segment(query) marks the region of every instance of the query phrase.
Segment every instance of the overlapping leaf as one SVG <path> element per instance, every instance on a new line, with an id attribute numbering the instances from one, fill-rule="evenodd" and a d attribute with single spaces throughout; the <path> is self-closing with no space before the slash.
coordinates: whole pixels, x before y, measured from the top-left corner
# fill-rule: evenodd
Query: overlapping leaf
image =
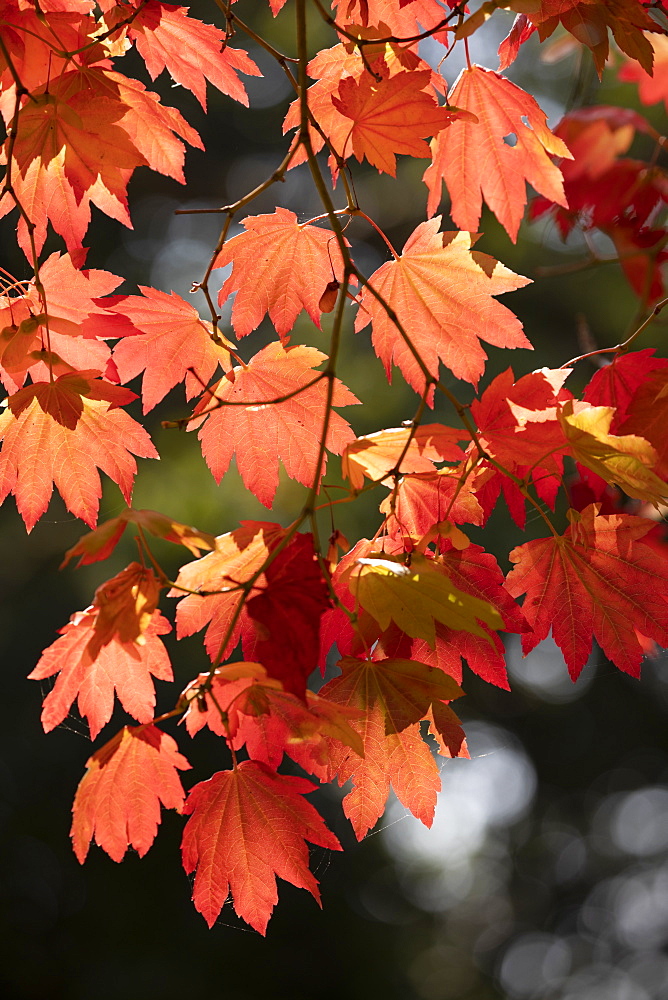
<path id="1" fill-rule="evenodd" d="M 437 424 L 423 424 L 416 428 L 403 427 L 387 429 L 356 439 L 347 445 L 342 457 L 342 472 L 349 480 L 353 489 L 361 489 L 365 477 L 375 481 L 380 481 L 393 471 L 400 473 L 433 472 L 435 461 L 458 461 L 464 457 L 458 443 L 468 436 L 466 431 Z"/>
<path id="2" fill-rule="evenodd" d="M 369 73 L 356 80 L 350 76 L 341 80 L 337 96 L 333 96 L 334 107 L 343 115 L 352 121 L 349 137 L 353 153 L 360 162 L 365 158 L 380 171 L 396 176 L 396 153 L 422 157 L 429 157 L 429 147 L 423 138 L 435 135 L 450 123 L 452 116 L 446 109 L 439 107 L 432 94 L 427 92 L 431 75 L 429 71 L 405 71 L 387 79 L 375 80 Z M 343 156 L 350 155 L 348 142 L 340 151 Z"/>
<path id="3" fill-rule="evenodd" d="M 327 700 L 364 711 L 363 719 L 351 721 L 351 726 L 359 732 L 364 746 L 363 759 L 345 746 L 331 748 L 332 759 L 326 774 L 329 780 L 334 776 L 341 785 L 352 778 L 353 788 L 344 799 L 343 806 L 358 838 L 362 839 L 382 814 L 391 784 L 400 801 L 427 826 L 431 825 L 440 783 L 439 772 L 429 749 L 420 736 L 418 721 L 427 715 L 432 704 L 458 697 L 461 689 L 444 673 L 417 662 L 398 659 L 365 660 L 348 657 L 341 662 L 342 673 L 321 690 Z"/>
<path id="4" fill-rule="evenodd" d="M 413 554 L 409 565 L 383 557 L 358 559 L 358 568 L 351 578 L 351 589 L 360 605 L 374 617 L 383 630 L 387 629 L 392 621 L 409 636 L 426 640 L 433 649 L 435 642 L 435 623 L 440 622 L 455 630 L 461 630 L 488 638 L 480 623 L 495 629 L 504 627 L 501 616 L 489 602 L 459 590 L 453 583 L 438 563 L 418 554 Z"/>
<path id="5" fill-rule="evenodd" d="M 324 736 L 330 736 L 351 747 L 359 754 L 364 754 L 359 734 L 350 726 L 349 719 L 357 717 L 362 713 L 332 703 L 310 691 L 306 691 L 306 702 L 284 690 L 280 682 L 269 677 L 265 668 L 259 663 L 236 663 L 217 669 L 211 683 L 212 698 L 200 693 L 199 685 L 208 681 L 208 675 L 201 675 L 185 692 L 186 697 L 197 691 L 197 700 L 193 700 L 185 716 L 185 723 L 189 733 L 194 735 L 205 726 L 228 740 L 236 751 L 245 745 L 249 756 L 272 767 L 280 765 L 285 750 L 291 752 L 296 744 L 307 742 L 322 744 Z"/>
<path id="6" fill-rule="evenodd" d="M 242 585 L 259 572 L 270 553 L 283 537 L 284 531 L 279 525 L 262 522 L 243 522 L 241 527 L 215 539 L 215 551 L 182 567 L 170 596 L 181 597 L 182 589 L 191 592 L 178 603 L 176 619 L 178 638 L 188 635 L 207 627 L 205 645 L 211 659 L 227 657 L 239 640 L 239 614 L 246 616 L 245 609 L 239 612 L 239 606 L 243 599 Z"/>

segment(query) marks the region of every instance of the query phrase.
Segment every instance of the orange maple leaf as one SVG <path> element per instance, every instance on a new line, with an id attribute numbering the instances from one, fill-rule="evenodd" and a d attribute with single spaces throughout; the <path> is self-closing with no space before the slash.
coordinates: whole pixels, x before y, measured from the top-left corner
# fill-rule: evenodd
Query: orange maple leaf
<path id="1" fill-rule="evenodd" d="M 394 35 L 400 38 L 413 36 L 424 30 L 433 29 L 447 20 L 447 11 L 435 0 L 408 0 L 402 3 L 395 0 L 337 0 L 332 4 L 338 11 L 338 18 L 356 25 L 373 25 L 382 27 L 384 35 Z"/>
<path id="2" fill-rule="evenodd" d="M 133 847 L 142 858 L 154 841 L 160 821 L 160 805 L 182 811 L 184 794 L 177 770 L 190 769 L 189 763 L 178 751 L 174 739 L 151 725 L 138 727 L 125 727 L 110 741 L 94 753 L 87 763 L 87 771 L 77 789 L 73 807 L 72 837 L 74 850 L 80 863 L 84 863 L 92 837 L 116 862 L 121 861 L 128 847 Z"/>
<path id="3" fill-rule="evenodd" d="M 500 74 L 477 66 L 462 71 L 449 97 L 450 103 L 475 115 L 477 123 L 465 118 L 456 119 L 432 143 L 433 162 L 426 170 L 423 178 L 429 189 L 428 214 L 433 216 L 441 199 L 441 183 L 445 182 L 452 201 L 451 216 L 461 230 L 476 231 L 480 220 L 483 197 L 515 243 L 527 200 L 525 183 L 529 184 L 554 202 L 566 207 L 562 174 L 548 154 L 572 159 L 564 142 L 553 134 L 546 125 L 546 116 L 532 97 Z M 512 136 L 516 139 L 512 147 L 505 140 Z"/>
<path id="4" fill-rule="evenodd" d="M 474 241 L 468 233 L 439 233 L 441 216 L 419 225 L 405 244 L 402 255 L 383 265 L 370 277 L 369 282 L 391 306 L 431 375 L 438 378 L 440 360 L 458 377 L 476 384 L 484 369 L 486 355 L 479 341 L 484 340 L 496 346 L 531 348 L 518 319 L 504 306 L 491 297 L 522 287 L 530 282 L 487 255 L 471 249 Z M 425 376 L 410 347 L 379 302 L 364 287 L 354 329 L 359 330 L 372 321 L 372 344 L 390 376 L 392 363 L 399 367 L 408 383 L 420 393 L 424 388 Z"/>
<path id="5" fill-rule="evenodd" d="M 468 432 L 438 424 L 423 424 L 416 428 L 404 427 L 387 429 L 358 438 L 347 445 L 342 457 L 342 474 L 348 478 L 354 490 L 363 486 L 365 476 L 374 481 L 380 481 L 392 472 L 398 474 L 431 472 L 435 470 L 434 461 L 460 461 L 464 456 L 458 443 L 469 437 Z M 400 468 L 396 465 L 401 457 Z"/>
<path id="6" fill-rule="evenodd" d="M 430 152 L 424 137 L 435 135 L 451 122 L 451 114 L 445 109 L 439 107 L 429 89 L 431 75 L 430 71 L 410 71 L 377 81 L 368 72 L 358 80 L 348 76 L 340 81 L 338 92 L 339 96 L 332 99 L 336 109 L 354 122 L 348 134 L 352 141 L 352 151 L 360 163 L 364 157 L 381 172 L 396 175 L 396 153 L 428 158 Z M 346 147 L 340 152 L 346 156 Z"/>
<path id="7" fill-rule="evenodd" d="M 42 680 L 59 673 L 55 685 L 45 698 L 41 718 L 44 731 L 48 733 L 66 718 L 76 698 L 80 714 L 88 720 L 92 740 L 112 716 L 115 691 L 124 709 L 140 723 L 151 722 L 155 706 L 155 692 L 151 676 L 164 681 L 173 681 L 173 676 L 169 657 L 159 636 L 171 631 L 170 623 L 157 611 L 153 613 L 143 633 L 143 644 L 124 640 L 116 633 L 92 655 L 90 645 L 97 639 L 95 629 L 100 610 L 92 606 L 84 611 L 76 613 L 60 631 L 62 636 L 45 650 L 28 679 Z"/>
<path id="8" fill-rule="evenodd" d="M 21 111 L 14 153 L 19 169 L 23 175 L 30 163 L 38 157 L 45 167 L 64 149 L 64 176 L 78 200 L 100 179 L 107 190 L 122 201 L 128 180 L 125 171 L 130 173 L 138 166 L 147 164 L 146 160 L 133 144 L 125 131 L 117 124 L 124 110 L 118 103 L 104 96 L 95 96 L 79 91 L 66 100 L 50 93 L 35 96 Z"/>
<path id="9" fill-rule="evenodd" d="M 187 399 L 200 394 L 219 366 L 231 368 L 229 351 L 214 341 L 212 325 L 201 320 L 195 308 L 173 292 L 169 294 L 149 287 L 139 286 L 144 296 L 126 296 L 115 307 L 116 311 L 130 320 L 137 332 L 120 340 L 114 348 L 114 361 L 117 366 L 121 382 L 126 383 L 143 371 L 142 392 L 143 412 L 147 413 L 179 382 L 185 379 Z"/>
<path id="10" fill-rule="evenodd" d="M 366 46 L 364 60 L 357 46 L 351 49 L 341 44 L 322 50 L 308 63 L 307 74 L 318 81 L 308 89 L 308 106 L 311 114 L 335 151 L 341 155 L 351 132 L 351 119 L 335 103 L 342 101 L 338 86 L 345 80 L 357 81 L 360 87 L 356 93 L 364 95 L 369 70 L 384 82 L 406 70 L 428 72 L 433 93 L 445 93 L 447 89 L 445 81 L 410 49 L 397 45 Z M 284 133 L 300 125 L 299 101 L 295 100 L 290 106 L 283 125 Z M 324 141 L 320 131 L 310 128 L 312 146 L 316 153 L 323 147 Z M 366 30 L 355 29 L 367 40 L 378 34 L 387 36 L 388 31 L 381 28 Z M 290 166 L 295 166 L 304 161 L 306 154 L 302 146 L 295 150 Z M 330 156 L 330 166 L 335 176 L 338 169 L 335 160 Z M 432 92 L 426 87 L 425 98 Z"/>
<path id="11" fill-rule="evenodd" d="M 299 224 L 294 213 L 279 206 L 274 213 L 250 217 L 243 221 L 246 232 L 235 236 L 224 245 L 214 262 L 215 269 L 233 264 L 232 274 L 226 279 L 219 293 L 219 305 L 236 292 L 231 321 L 237 336 L 242 337 L 255 330 L 267 313 L 283 341 L 303 308 L 319 329 L 321 311 L 320 300 L 329 282 L 343 280 L 343 264 L 338 244 L 331 230 L 307 224 Z"/>
<path id="12" fill-rule="evenodd" d="M 108 558 L 114 549 L 128 524 L 133 523 L 154 536 L 186 547 L 194 556 L 198 556 L 201 550 L 214 550 L 216 542 L 214 536 L 174 520 L 158 512 L 150 510 L 136 510 L 129 508 L 116 517 L 108 520 L 80 538 L 78 542 L 67 551 L 60 568 L 64 568 L 72 558 L 80 556 L 78 567 Z"/>
<path id="13" fill-rule="evenodd" d="M 124 411 L 113 408 L 134 398 L 134 393 L 96 378 L 97 372 L 85 371 L 62 375 L 52 383 L 35 383 L 9 397 L 8 409 L 0 417 L 0 435 L 3 445 L 0 455 L 0 502 L 12 493 L 29 532 L 47 509 L 55 483 L 68 509 L 92 527 L 96 523 L 101 487 L 97 466 L 117 483 L 129 504 L 137 466 L 133 456 L 159 458 L 146 431 Z"/>
<path id="14" fill-rule="evenodd" d="M 261 76 L 261 72 L 246 52 L 228 47 L 225 32 L 215 26 L 204 23 L 188 15 L 188 8 L 168 5 L 154 0 L 139 5 L 137 14 L 128 29 L 128 37 L 134 41 L 153 81 L 166 68 L 175 82 L 191 90 L 206 111 L 206 78 L 221 92 L 248 106 L 248 98 L 244 87 L 236 72 L 240 71 L 248 75 Z M 124 6 L 116 8 L 123 20 L 128 15 Z M 111 5 L 102 3 L 103 9 Z"/>
<path id="15" fill-rule="evenodd" d="M 233 531 L 215 538 L 215 550 L 185 565 L 180 569 L 174 588 L 167 596 L 180 597 L 184 589 L 191 592 L 178 603 L 176 617 L 177 637 L 189 636 L 206 627 L 205 647 L 211 659 L 228 656 L 238 641 L 241 623 L 245 621 L 247 613 L 244 607 L 225 647 L 221 645 L 231 625 L 237 617 L 239 603 L 244 601 L 245 594 L 241 588 L 262 566 L 272 550 L 285 534 L 279 525 L 266 522 L 246 521 Z"/>
<path id="16" fill-rule="evenodd" d="M 185 827 L 182 846 L 184 868 L 188 874 L 196 870 L 193 892 L 194 905 L 211 927 L 232 891 L 235 912 L 263 935 L 277 899 L 276 876 L 308 890 L 319 903 L 318 883 L 308 868 L 307 841 L 332 850 L 341 850 L 338 840 L 327 828 L 314 807 L 302 797 L 316 787 L 304 778 L 280 775 L 260 761 L 243 761 L 234 771 L 221 771 L 208 780 L 193 786 L 183 810 L 192 815 Z"/>
<path id="17" fill-rule="evenodd" d="M 244 483 L 266 507 L 271 507 L 278 483 L 279 458 L 290 477 L 305 485 L 311 485 L 319 454 L 327 397 L 326 383 L 313 369 L 327 358 L 315 348 L 300 346 L 285 348 L 275 341 L 257 353 L 245 367 L 235 367 L 232 376 L 222 378 L 195 408 L 194 415 L 206 415 L 206 421 L 199 431 L 203 454 L 217 482 L 224 476 L 234 454 Z M 331 413 L 325 446 L 338 455 L 354 435 L 348 423 L 336 412 Z M 335 379 L 333 406 L 345 406 L 360 402 L 347 388 Z"/>
<path id="18" fill-rule="evenodd" d="M 330 761 L 325 773 L 317 775 L 331 781 L 335 776 L 340 786 L 352 778 L 353 788 L 343 800 L 344 812 L 351 822 L 357 837 L 360 841 L 382 815 L 391 784 L 402 803 L 427 826 L 431 825 L 440 783 L 439 772 L 428 747 L 421 737 L 418 722 L 426 717 L 432 704 L 459 697 L 462 692 L 453 679 L 441 671 L 415 661 L 395 659 L 373 661 L 347 657 L 340 662 L 342 673 L 323 687 L 321 694 L 332 702 L 364 711 L 363 717 L 349 723 L 360 734 L 364 748 L 363 759 L 349 747 L 330 743 Z"/>

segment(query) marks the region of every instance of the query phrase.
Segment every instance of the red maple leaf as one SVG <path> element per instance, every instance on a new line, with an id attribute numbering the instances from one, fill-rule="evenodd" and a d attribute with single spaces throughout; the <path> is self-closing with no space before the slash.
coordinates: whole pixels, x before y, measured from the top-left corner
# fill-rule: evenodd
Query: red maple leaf
<path id="1" fill-rule="evenodd" d="M 664 479 L 668 478 L 668 441 L 666 433 L 666 421 L 668 414 L 668 365 L 659 363 L 664 359 L 654 359 L 646 369 L 648 373 L 639 385 L 629 404 L 623 420 L 619 424 L 619 433 L 641 435 L 655 448 L 658 456 L 658 462 L 655 467 L 657 475 Z M 656 369 L 650 373 L 652 367 Z"/>
<path id="2" fill-rule="evenodd" d="M 430 71 L 413 71 L 400 72 L 390 78 L 377 81 L 368 72 L 358 80 L 348 77 L 341 80 L 337 96 L 333 96 L 334 107 L 353 123 L 349 130 L 349 138 L 352 142 L 352 151 L 360 163 L 364 157 L 381 172 L 396 176 L 396 153 L 426 158 L 431 154 L 424 137 L 435 135 L 450 123 L 451 116 L 447 109 L 440 108 L 430 92 Z M 347 144 L 340 152 L 343 156 L 347 155 Z"/>
<path id="3" fill-rule="evenodd" d="M 530 541 L 512 550 L 509 557 L 516 565 L 507 578 L 506 587 L 514 597 L 527 594 L 522 610 L 533 631 L 523 635 L 522 642 L 525 655 L 552 631 L 553 638 L 562 651 L 572 677 L 576 679 L 588 659 L 594 637 L 610 660 L 627 673 L 638 677 L 644 649 L 637 637 L 636 630 L 664 646 L 668 643 L 668 606 L 663 595 L 668 577 L 668 564 L 663 546 L 660 553 L 644 539 L 655 526 L 654 521 L 625 514 L 598 515 L 598 505 L 591 505 L 579 514 L 570 512 L 571 525 L 563 535 Z"/>
<path id="4" fill-rule="evenodd" d="M 44 700 L 41 719 L 45 732 L 51 731 L 66 718 L 75 699 L 81 715 L 88 721 L 92 740 L 112 716 L 115 691 L 124 709 L 139 722 L 147 723 L 154 717 L 155 693 L 151 676 L 164 681 L 173 681 L 173 676 L 168 655 L 159 636 L 172 630 L 169 622 L 157 611 L 152 614 L 150 623 L 144 631 L 142 644 L 122 639 L 116 634 L 92 656 L 90 649 L 91 640 L 95 639 L 95 627 L 99 610 L 92 606 L 85 611 L 76 613 L 60 631 L 62 636 L 44 651 L 37 665 L 29 675 L 30 679 L 41 680 L 59 673 L 56 683 Z"/>
<path id="5" fill-rule="evenodd" d="M 290 477 L 305 485 L 311 485 L 315 474 L 325 416 L 327 391 L 326 382 L 313 369 L 327 358 L 315 348 L 300 346 L 285 348 L 275 341 L 257 353 L 245 367 L 235 367 L 232 375 L 223 378 L 195 408 L 194 415 L 206 415 L 206 421 L 199 431 L 203 454 L 216 481 L 220 482 L 234 454 L 244 483 L 266 507 L 271 507 L 278 484 L 279 458 Z M 328 450 L 339 454 L 354 435 L 348 423 L 333 411 L 329 421 L 326 443 Z M 360 402 L 347 388 L 335 379 L 333 406 L 344 406 Z"/>
<path id="6" fill-rule="evenodd" d="M 72 839 L 75 853 L 80 863 L 84 862 L 92 838 L 116 861 L 121 861 L 128 847 L 133 847 L 142 858 L 154 841 L 160 821 L 160 805 L 182 811 L 184 795 L 177 769 L 189 769 L 189 762 L 178 752 L 175 740 L 152 725 L 136 727 L 125 727 L 110 741 L 94 753 L 87 763 L 87 770 L 78 787 L 73 806 Z"/>
<path id="7" fill-rule="evenodd" d="M 643 383 L 655 372 L 664 372 L 668 367 L 668 359 L 654 357 L 655 349 L 649 348 L 644 350 L 613 356 L 611 363 L 605 365 L 594 374 L 585 389 L 583 398 L 595 406 L 615 406 L 613 429 L 616 434 L 628 414 L 629 408 L 639 390 L 643 389 Z"/>
<path id="8" fill-rule="evenodd" d="M 184 830 L 182 849 L 184 868 L 188 874 L 196 870 L 193 892 L 194 905 L 211 928 L 231 892 L 236 913 L 263 935 L 277 899 L 276 876 L 310 892 L 319 903 L 318 883 L 309 870 L 306 841 L 334 850 L 341 850 L 338 840 L 326 827 L 314 807 L 302 797 L 316 787 L 304 778 L 280 775 L 259 761 L 245 761 L 232 771 L 220 771 L 207 781 L 197 784 L 190 792 L 183 811 L 192 815 Z"/>
<path id="9" fill-rule="evenodd" d="M 275 557 L 265 571 L 263 584 L 258 581 L 254 595 L 247 601 L 246 610 L 253 623 L 253 629 L 244 636 L 244 653 L 249 659 L 258 660 L 265 666 L 269 675 L 281 681 L 285 689 L 301 698 L 305 697 L 306 681 L 317 665 L 320 637 L 320 616 L 330 605 L 329 591 L 320 569 L 310 534 L 297 534 L 285 548 Z"/>

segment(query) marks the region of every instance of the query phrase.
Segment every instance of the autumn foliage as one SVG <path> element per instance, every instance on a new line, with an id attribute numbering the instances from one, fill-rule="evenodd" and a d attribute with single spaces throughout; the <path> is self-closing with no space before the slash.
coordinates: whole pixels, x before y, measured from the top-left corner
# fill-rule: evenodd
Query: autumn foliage
<path id="1" fill-rule="evenodd" d="M 462 694 L 463 664 L 489 683 L 508 689 L 502 633 L 519 633 L 525 653 L 552 633 L 575 680 L 596 642 L 616 667 L 637 678 L 643 656 L 668 643 L 668 551 L 657 523 L 668 499 L 668 362 L 633 344 L 666 303 L 668 175 L 659 157 L 667 142 L 637 110 L 597 105 L 573 109 L 552 129 L 537 101 L 504 75 L 534 33 L 546 47 L 560 37 L 637 91 L 642 103 L 668 102 L 668 24 L 662 4 L 634 0 L 491 0 L 471 9 L 452 0 L 308 0 L 331 32 L 331 48 L 311 50 L 305 0 L 270 0 L 271 12 L 294 20 L 292 51 L 281 53 L 245 23 L 244 0 L 210 6 L 214 26 L 160 0 L 5 0 L 0 9 L 0 108 L 5 126 L 0 215 L 12 215 L 29 278 L 2 273 L 0 375 L 8 397 L 0 418 L 0 502 L 12 495 L 29 532 L 48 508 L 55 486 L 68 510 L 91 529 L 64 557 L 84 565 L 106 560 L 125 531 L 136 533 L 140 558 L 98 587 L 88 608 L 75 612 L 29 676 L 56 679 L 42 706 L 45 731 L 60 725 L 76 702 L 94 740 L 111 718 L 116 698 L 134 720 L 92 753 L 74 801 L 72 840 L 80 862 L 93 840 L 118 862 L 130 846 L 143 856 L 157 835 L 161 806 L 184 814 L 183 865 L 194 876 L 193 903 L 211 926 L 230 895 L 237 914 L 263 934 L 277 898 L 276 877 L 319 895 L 306 844 L 339 850 L 341 844 L 306 797 L 320 782 L 347 785 L 342 808 L 360 840 L 382 816 L 390 790 L 429 827 L 440 786 L 438 757 L 467 756 L 465 737 L 452 705 Z M 247 106 L 243 77 L 260 73 L 242 45 L 249 37 L 279 61 L 296 94 L 283 123 L 285 156 L 262 185 L 221 210 L 222 230 L 200 285 L 210 306 L 205 316 L 175 293 L 147 287 L 119 295 L 122 276 L 84 267 L 91 206 L 130 227 L 127 183 L 141 166 L 183 182 L 186 145 L 202 148 L 201 138 L 183 116 L 125 69 L 133 49 L 153 80 L 165 71 L 206 108 L 207 83 Z M 486 348 L 532 348 L 507 294 L 530 283 L 482 250 L 478 230 L 485 204 L 515 242 L 522 220 L 549 217 L 565 239 L 574 230 L 608 237 L 639 303 L 639 326 L 616 347 L 594 351 L 602 364 L 579 399 L 567 387 L 576 359 L 516 378 L 511 368 L 485 380 Z M 270 520 L 223 524 L 217 538 L 161 513 L 130 507 L 137 460 L 159 458 L 149 434 L 127 411 L 135 381 L 145 415 L 181 382 L 191 407 L 180 422 L 219 482 L 235 460 L 245 487 L 271 512 L 281 468 L 305 489 L 304 502 L 287 524 Z M 353 216 L 378 229 L 354 193 L 358 162 L 395 177 L 398 157 L 423 158 L 426 210 L 400 252 L 387 241 L 387 262 L 368 275 L 358 265 L 346 222 Z M 337 363 L 354 333 L 368 337 L 388 376 L 406 381 L 418 398 L 404 424 L 357 437 L 351 425 L 359 399 L 337 376 Z M 163 638 L 174 627 L 178 639 L 200 633 L 210 662 L 156 719 L 154 680 L 173 681 Z M 253 216 L 253 200 L 304 161 L 323 207 L 318 217 L 303 220 L 284 208 Z M 544 529 L 507 553 L 509 574 L 481 544 L 485 524 L 502 499 L 521 530 L 529 510 Z M 188 741 L 206 726 L 228 747 L 229 766 L 183 790 Z M 337 507 L 373 490 L 379 500 L 374 537 L 345 539 L 336 526 Z M 495 69 L 471 62 L 477 30 L 500 10 L 516 14 Z M 465 50 L 467 66 L 456 80 L 422 58 L 419 41 Z M 98 526 L 100 470 L 118 485 L 128 508 Z M 187 549 L 178 577 L 170 580 L 151 547 L 155 537 Z M 305 312 L 318 346 L 293 342 L 295 322 Z M 626 156 L 636 135 L 647 137 L 655 151 L 647 161 Z M 450 401 L 452 426 L 430 418 L 436 396 Z M 212 271 L 229 268 L 216 303 L 208 285 Z M 473 402 L 463 403 L 450 388 L 456 378 L 473 387 Z M 252 335 L 262 323 L 273 332 L 268 346 L 254 348 Z M 340 470 L 344 488 L 322 490 L 323 478 Z M 328 681 L 315 692 L 308 680 L 329 664 Z M 221 329 L 219 309 L 231 298 L 231 324 Z M 60 251 L 43 252 L 48 232 L 60 239 Z M 323 538 L 323 510 L 334 527 Z M 166 733 L 173 716 L 185 724 Z"/>

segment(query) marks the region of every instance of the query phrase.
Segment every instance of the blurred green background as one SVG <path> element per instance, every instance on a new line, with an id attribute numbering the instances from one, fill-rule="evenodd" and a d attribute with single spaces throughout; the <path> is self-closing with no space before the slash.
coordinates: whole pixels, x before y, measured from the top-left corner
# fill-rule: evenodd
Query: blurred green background
<path id="1" fill-rule="evenodd" d="M 508 656 L 514 692 L 500 692 L 467 673 L 461 708 L 473 760 L 445 762 L 443 790 L 433 831 L 427 832 L 394 802 L 375 833 L 358 845 L 339 809 L 340 790 L 322 789 L 313 798 L 346 848 L 342 854 L 312 851 L 325 905 L 321 913 L 310 896 L 285 884 L 265 941 L 240 923 L 228 903 L 211 932 L 190 904 L 190 883 L 178 863 L 182 818 L 166 813 L 157 842 L 141 862 L 133 853 L 119 866 L 95 847 L 80 868 L 69 846 L 70 805 L 91 749 L 85 725 L 75 714 L 47 737 L 40 728 L 41 685 L 25 678 L 70 615 L 90 603 L 95 588 L 135 557 L 128 539 L 108 563 L 57 572 L 63 553 L 84 531 L 57 499 L 28 538 L 10 500 L 0 510 L 0 565 L 3 723 L 0 727 L 0 984 L 7 998 L 43 1000 L 106 1000 L 110 998 L 264 1000 L 268 997 L 411 1000 L 660 1000 L 668 995 L 668 681 L 663 658 L 647 663 L 640 684 L 619 673 L 595 651 L 578 684 L 572 686 L 560 655 L 548 641 L 525 661 L 511 638 Z M 219 216 L 173 214 L 179 208 L 215 207 L 232 201 L 274 170 L 287 146 L 280 125 L 291 96 L 271 59 L 239 35 L 232 44 L 247 47 L 267 76 L 248 82 L 252 111 L 209 90 L 210 114 L 205 117 L 194 98 L 163 77 L 153 86 L 201 132 L 208 151 L 188 153 L 186 188 L 142 168 L 130 184 L 133 232 L 96 213 L 90 233 L 89 265 L 122 274 L 131 293 L 140 282 L 184 295 L 203 274 L 218 234 Z M 511 363 L 517 375 L 543 365 L 557 366 L 588 349 L 577 335 L 586 326 L 596 347 L 618 343 L 635 321 L 637 304 L 615 264 L 545 278 L 503 300 L 523 321 L 536 352 L 491 352 L 486 381 Z M 299 507 L 302 489 L 284 479 L 271 515 L 244 489 L 234 470 L 216 487 L 201 457 L 195 436 L 159 427 L 189 411 L 177 390 L 149 418 L 162 463 L 141 462 L 133 501 L 215 533 L 232 530 L 243 517 L 291 521 Z M 534 94 L 554 125 L 569 101 L 633 104 L 633 90 L 607 71 L 600 89 L 580 55 L 547 66 L 530 42 L 509 75 Z M 353 336 L 350 310 L 339 376 L 365 404 L 345 414 L 360 434 L 411 418 L 418 400 L 398 377 L 390 389 L 365 332 Z M 424 216 L 427 192 L 420 179 L 427 162 L 402 161 L 396 180 L 352 162 L 359 203 L 385 230 L 398 249 Z M 563 247 L 551 223 L 523 227 L 515 247 L 488 212 L 483 215 L 481 248 L 529 277 L 584 256 L 581 240 Z M 285 205 L 304 219 L 321 211 L 302 166 L 248 208 L 252 215 Z M 185 777 L 187 787 L 229 764 L 219 740 L 202 732 L 192 743 L 174 724 L 171 728 L 194 767 Z M 238 0 L 237 12 L 287 54 L 295 54 L 290 3 L 275 22 L 262 1 Z M 377 529 L 380 489 L 366 500 L 337 509 L 336 525 L 352 541 Z M 369 274 L 387 258 L 383 244 L 357 220 L 346 230 L 359 265 Z M 484 532 L 484 542 L 508 569 L 507 552 L 522 539 L 502 509 Z M 471 42 L 473 59 L 494 69 L 496 47 L 512 20 L 500 14 Z M 205 665 L 198 638 L 169 645 L 178 682 L 184 684 Z M 12 252 L 12 220 L 3 220 L 3 265 L 20 278 L 27 274 L 25 262 Z M 301 320 L 291 339 L 326 348 L 327 336 Z M 124 506 L 116 487 L 104 488 L 103 517 L 114 516 Z M 312 19 L 312 50 L 335 43 L 330 31 Z M 658 322 L 638 345 L 666 349 L 665 328 Z M 239 348 L 249 358 L 271 335 L 263 328 Z M 213 3 L 201 1 L 191 11 L 205 21 L 219 20 Z M 155 550 L 174 574 L 182 556 L 166 546 Z M 585 362 L 571 379 L 576 393 L 594 372 Z M 168 685 L 159 685 L 159 709 L 170 709 L 175 697 Z M 97 743 L 107 739 L 127 720 L 119 710 Z M 450 84 L 458 71 L 456 52 L 443 67 Z M 150 84 L 138 60 L 128 57 L 129 69 Z M 443 50 L 426 43 L 423 57 L 438 60 Z M 664 133 L 663 111 L 646 112 Z M 528 532 L 542 535 L 542 526 L 530 517 Z M 337 461 L 332 460 L 328 481 L 336 482 Z M 435 418 L 452 419 L 439 402 Z M 471 390 L 449 381 L 462 398 Z"/>

